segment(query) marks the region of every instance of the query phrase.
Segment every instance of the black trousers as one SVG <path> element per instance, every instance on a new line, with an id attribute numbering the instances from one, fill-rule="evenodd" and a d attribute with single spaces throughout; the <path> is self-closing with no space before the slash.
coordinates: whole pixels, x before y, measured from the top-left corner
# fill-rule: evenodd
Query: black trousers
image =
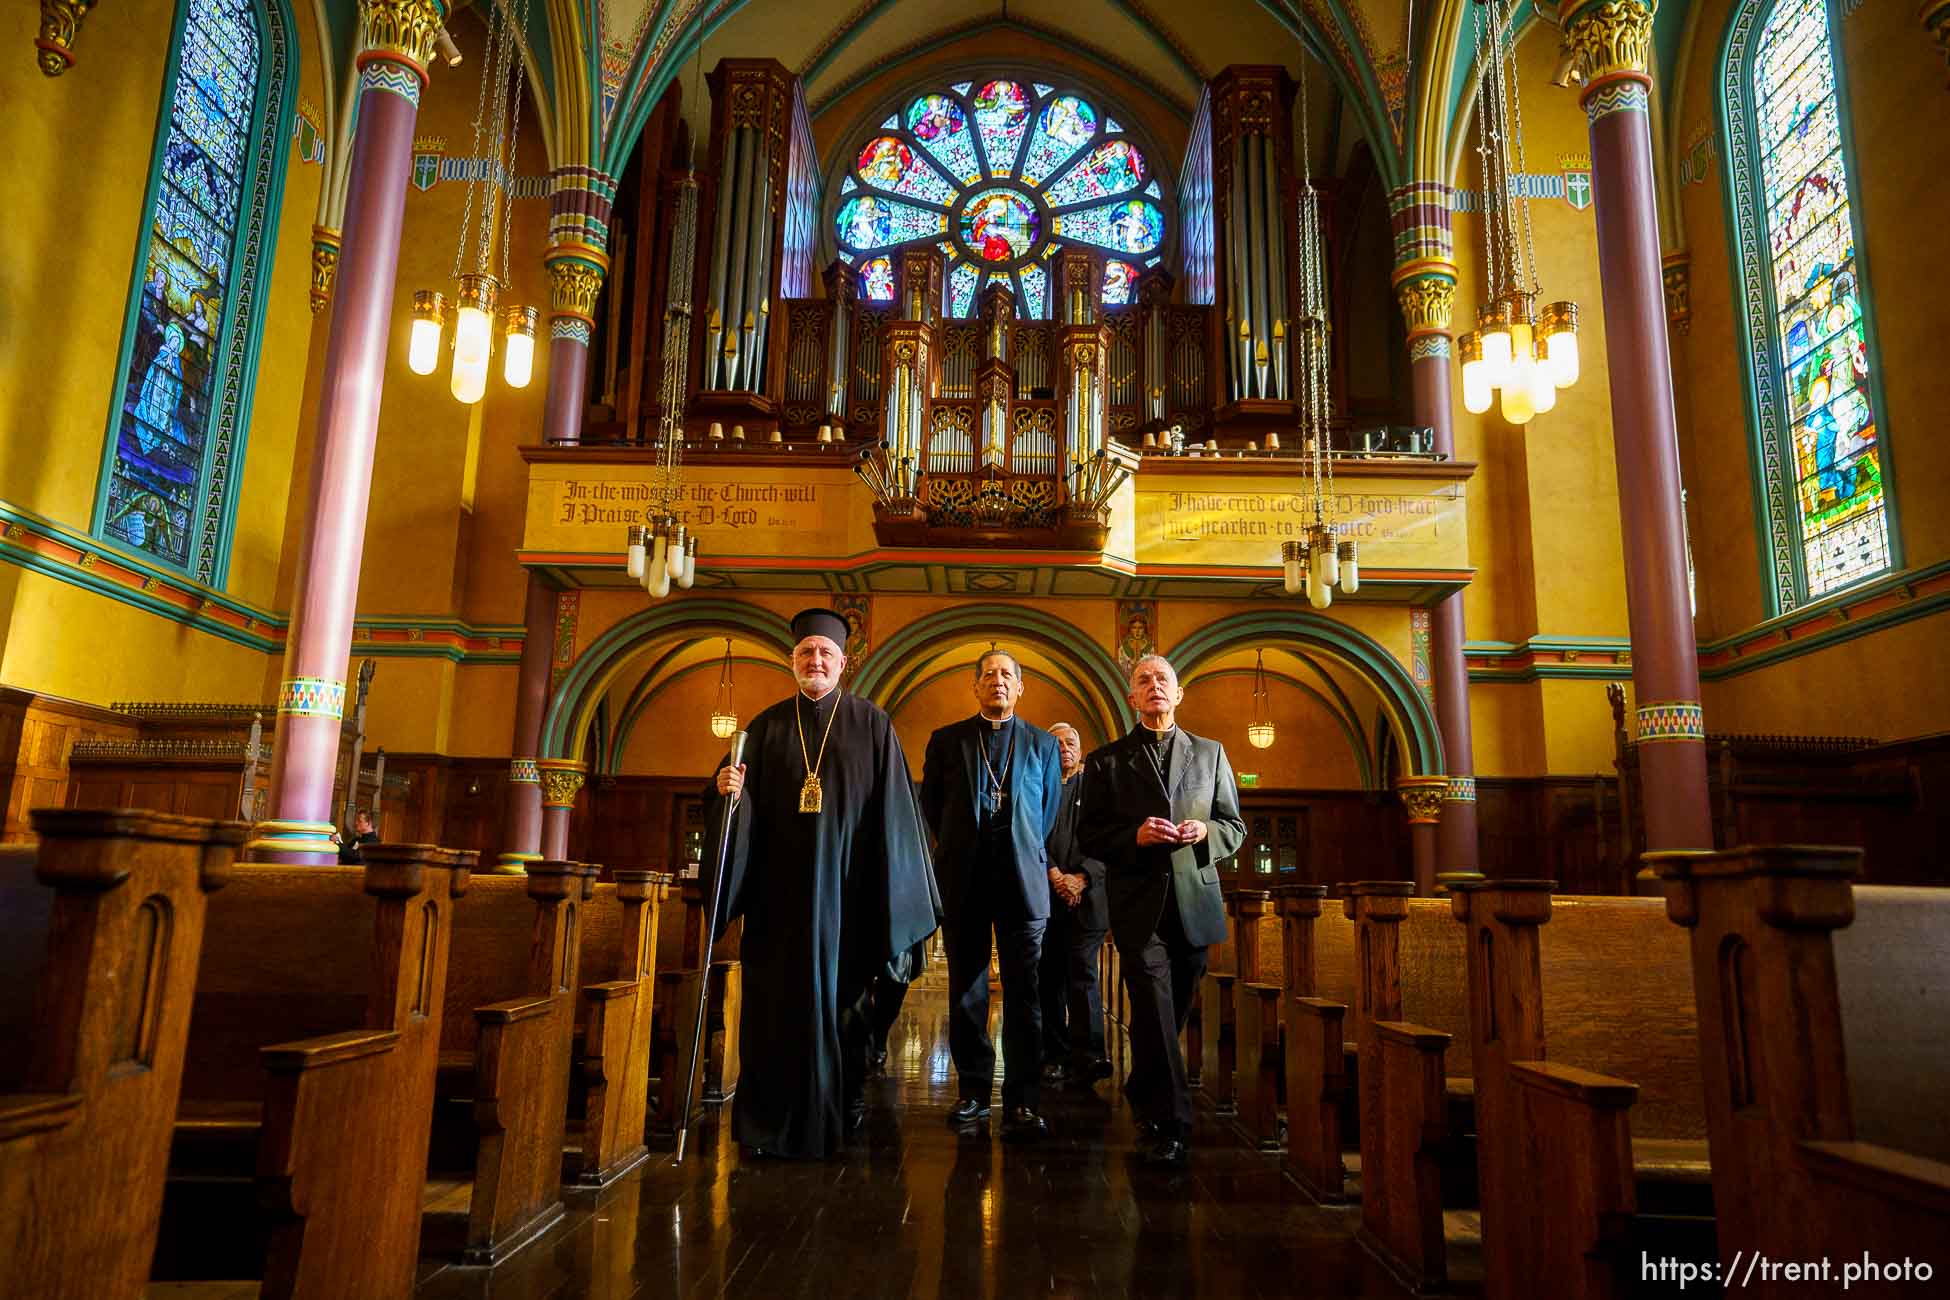
<path id="1" fill-rule="evenodd" d="M 1042 1019 L 1042 1060 L 1047 1064 L 1070 1063 L 1084 1064 L 1105 1058 L 1105 1023 L 1099 979 L 1098 958 L 1106 931 L 1079 926 L 1077 912 L 1061 901 L 1053 901 L 1050 920 L 1045 934 L 1039 978 Z"/>
<path id="2" fill-rule="evenodd" d="M 876 977 L 867 995 L 865 1010 L 868 1052 L 876 1054 L 886 1051 L 888 1034 L 898 1018 L 910 985 L 883 974 Z"/>
<path id="3" fill-rule="evenodd" d="M 943 926 L 948 958 L 950 1052 L 960 1078 L 960 1096 L 988 1104 L 993 1088 L 996 1054 L 988 1028 L 991 934 L 998 954 L 1003 996 L 1003 1105 L 1039 1106 L 1041 1027 L 1038 974 L 1046 921 L 1020 918 L 1020 904 L 1001 913 L 983 891 L 979 891 Z"/>
<path id="4" fill-rule="evenodd" d="M 1172 892 L 1167 891 L 1164 909 L 1152 933 L 1134 951 L 1119 944 L 1130 1002 L 1131 1069 L 1125 1091 L 1139 1114 L 1159 1125 L 1165 1134 L 1188 1138 L 1194 1115 L 1180 1038 L 1197 988 L 1207 966 L 1207 949 L 1187 941 Z"/>

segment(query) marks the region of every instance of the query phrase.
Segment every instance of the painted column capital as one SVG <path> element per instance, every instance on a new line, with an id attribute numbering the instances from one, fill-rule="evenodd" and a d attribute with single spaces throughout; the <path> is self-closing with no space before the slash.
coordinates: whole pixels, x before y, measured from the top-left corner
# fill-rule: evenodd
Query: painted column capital
<path id="1" fill-rule="evenodd" d="M 577 760 L 551 759 L 538 759 L 537 766 L 543 790 L 543 804 L 545 808 L 572 808 L 576 797 L 586 780 L 586 764 Z"/>
<path id="2" fill-rule="evenodd" d="M 1662 260 L 1662 273 L 1668 322 L 1673 332 L 1684 336 L 1690 330 L 1690 253 L 1682 251 L 1665 255 Z M 1950 0 L 1943 1 L 1950 6 Z"/>
<path id="3" fill-rule="evenodd" d="M 555 245 L 544 254 L 544 265 L 550 278 L 551 338 L 567 338 L 588 346 L 595 323 L 594 311 L 606 277 L 608 258 L 604 253 L 587 245 Z"/>
<path id="4" fill-rule="evenodd" d="M 1399 306 L 1403 314 L 1411 343 L 1423 336 L 1439 335 L 1446 338 L 1451 330 L 1456 286 L 1455 263 L 1442 259 L 1423 258 L 1398 267 L 1392 278 Z"/>
<path id="5" fill-rule="evenodd" d="M 97 0 L 40 0 L 41 19 L 39 33 L 34 43 L 38 51 L 37 61 L 44 74 L 49 77 L 59 76 L 75 63 L 73 47 L 83 20 L 94 6 Z"/>
<path id="6" fill-rule="evenodd" d="M 1572 55 L 1585 83 L 1581 101 L 1590 111 L 1594 97 L 1620 82 L 1636 83 L 1642 89 L 1650 84 L 1653 26 L 1656 0 L 1565 0 L 1560 9 L 1564 49 Z"/>
<path id="7" fill-rule="evenodd" d="M 1410 824 L 1437 824 L 1440 820 L 1443 802 L 1449 786 L 1449 778 L 1441 775 L 1403 776 L 1396 781 L 1396 788 L 1406 810 Z"/>
<path id="8" fill-rule="evenodd" d="M 376 63 L 389 63 L 410 69 L 421 86 L 427 82 L 426 69 L 432 60 L 447 8 L 446 0 L 359 0 L 359 52 L 355 64 L 362 70 Z"/>
<path id="9" fill-rule="evenodd" d="M 330 300 L 334 286 L 342 241 L 341 232 L 335 229 L 315 224 L 312 228 L 310 307 L 315 316 Z"/>

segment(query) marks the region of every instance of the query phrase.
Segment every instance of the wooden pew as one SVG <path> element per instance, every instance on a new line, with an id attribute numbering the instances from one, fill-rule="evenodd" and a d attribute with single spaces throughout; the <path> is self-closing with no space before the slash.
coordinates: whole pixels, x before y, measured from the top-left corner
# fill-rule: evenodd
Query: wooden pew
<path id="1" fill-rule="evenodd" d="M 1736 1258 L 1828 1259 L 1834 1266 L 1925 1259 L 1941 1274 L 1950 1225 L 1950 1039 L 1944 1019 L 1950 992 L 1950 895 L 1941 889 L 1850 888 L 1862 854 L 1854 848 L 1758 847 L 1658 861 L 1670 915 L 1687 936 L 1699 1006 L 1699 1038 L 1722 1261 L 1731 1270 Z M 1849 1294 L 1919 1295 L 1918 1277 L 1855 1279 Z M 1764 1277 L 1741 1288 L 1762 1296 L 1809 1293 L 1807 1283 Z"/>
<path id="2" fill-rule="evenodd" d="M 1613 1294 L 1642 1249 L 1697 1260 L 1711 1255 L 1705 1130 L 1692 985 L 1682 942 L 1656 898 L 1553 898 L 1551 881 L 1501 880 L 1453 886 L 1452 904 L 1467 946 L 1485 1270 L 1491 1299 L 1536 1295 L 1597 1296 Z"/>
<path id="3" fill-rule="evenodd" d="M 1263 889 L 1240 889 L 1229 898 L 1238 976 L 1233 990 L 1237 1101 L 1236 1124 L 1257 1148 L 1276 1151 L 1280 1145 L 1280 1096 L 1283 1078 L 1281 1001 L 1285 979 L 1282 950 L 1271 891 Z"/>
<path id="4" fill-rule="evenodd" d="M 561 1194 L 572 1046 L 581 996 L 578 971 L 585 902 L 593 895 L 597 866 L 563 861 L 529 863 L 525 875 L 482 876 L 454 928 L 452 961 L 440 1047 L 442 1100 L 471 1100 L 473 1142 L 444 1140 L 435 1156 L 435 1174 L 459 1173 L 471 1153 L 472 1182 L 461 1260 L 470 1265 L 495 1265 L 538 1238 L 564 1216 Z"/>
<path id="5" fill-rule="evenodd" d="M 588 909 L 581 968 L 586 976 L 612 976 L 601 982 L 584 985 L 579 1076 L 586 1093 L 579 1144 L 573 1163 L 576 1186 L 600 1188 L 609 1185 L 648 1156 L 645 1138 L 652 1055 L 652 1026 L 659 905 L 672 889 L 671 877 L 651 871 L 617 870 L 615 883 L 598 884 Z"/>
<path id="6" fill-rule="evenodd" d="M 1284 1065 L 1288 1126 L 1284 1171 L 1310 1196 L 1328 1204 L 1345 1199 L 1345 1171 L 1342 1159 L 1341 1118 L 1346 1099 L 1347 1077 L 1343 1047 L 1345 1005 L 1318 997 L 1316 926 L 1322 914 L 1326 886 L 1288 884 L 1272 890 L 1281 922 L 1288 1005 L 1284 1045 Z"/>
<path id="7" fill-rule="evenodd" d="M 140 1296 L 146 1285 L 158 1230 L 171 1129 L 181 1078 L 195 975 L 204 939 L 208 897 L 223 886 L 248 831 L 247 825 L 136 811 L 34 810 L 38 849 L 12 846 L 0 859 L 0 944 L 9 958 L 40 958 L 39 972 L 7 990 L 34 1008 L 27 1022 L 0 1021 L 22 1087 L 0 1095 L 0 1273 L 9 1295 L 87 1299 Z"/>
<path id="8" fill-rule="evenodd" d="M 1235 987 L 1239 980 L 1238 908 L 1242 887 L 1229 879 L 1222 888 L 1228 920 L 1225 940 L 1208 948 L 1206 971 L 1199 983 L 1195 1008 L 1196 1025 L 1188 1020 L 1186 1038 L 1188 1076 L 1196 1059 L 1196 1085 L 1211 1099 L 1216 1115 L 1233 1116 L 1237 1109 L 1237 1056 Z"/>
<path id="9" fill-rule="evenodd" d="M 262 1256 L 263 1296 L 402 1295 L 411 1289 L 419 1253 L 421 1203 L 450 946 L 475 855 L 423 845 L 367 845 L 363 868 L 240 865 L 212 901 L 197 984 L 171 1170 L 189 1176 L 170 1187 L 181 1229 L 172 1233 L 169 1202 L 156 1270 L 162 1278 L 212 1274 L 178 1271 L 214 1241 L 235 1239 L 248 1253 L 250 1206 L 213 1208 L 209 1196 L 253 1181 L 235 1177 L 239 1154 L 255 1172 L 255 1199 L 268 1221 Z"/>

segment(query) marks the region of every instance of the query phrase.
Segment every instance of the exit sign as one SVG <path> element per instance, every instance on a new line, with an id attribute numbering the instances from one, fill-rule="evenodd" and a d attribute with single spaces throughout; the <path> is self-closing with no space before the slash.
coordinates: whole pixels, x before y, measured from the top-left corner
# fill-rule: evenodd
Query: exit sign
<path id="1" fill-rule="evenodd" d="M 1259 778 L 1257 773 L 1242 773 L 1237 774 L 1238 785 L 1243 788 L 1249 788 L 1256 787 Z"/>

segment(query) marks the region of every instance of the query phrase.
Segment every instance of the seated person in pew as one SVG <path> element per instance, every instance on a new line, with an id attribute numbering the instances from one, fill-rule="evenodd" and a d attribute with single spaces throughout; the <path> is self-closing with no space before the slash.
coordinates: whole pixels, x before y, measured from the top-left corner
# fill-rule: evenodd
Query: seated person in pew
<path id="1" fill-rule="evenodd" d="M 740 1017 L 746 1069 L 733 1105 L 733 1131 L 741 1144 L 767 1154 L 820 1158 L 835 1152 L 863 1117 L 867 1038 L 861 1005 L 873 977 L 936 930 L 940 908 L 926 833 L 901 745 L 884 711 L 840 689 L 847 623 L 831 609 L 808 609 L 794 617 L 791 668 L 799 689 L 794 696 L 761 712 L 750 724 L 744 762 L 717 772 L 706 864 L 722 859 L 725 876 L 714 934 L 736 916 L 746 919 L 742 951 L 747 992 Z M 726 798 L 733 801 L 726 844 L 715 842 Z"/>

